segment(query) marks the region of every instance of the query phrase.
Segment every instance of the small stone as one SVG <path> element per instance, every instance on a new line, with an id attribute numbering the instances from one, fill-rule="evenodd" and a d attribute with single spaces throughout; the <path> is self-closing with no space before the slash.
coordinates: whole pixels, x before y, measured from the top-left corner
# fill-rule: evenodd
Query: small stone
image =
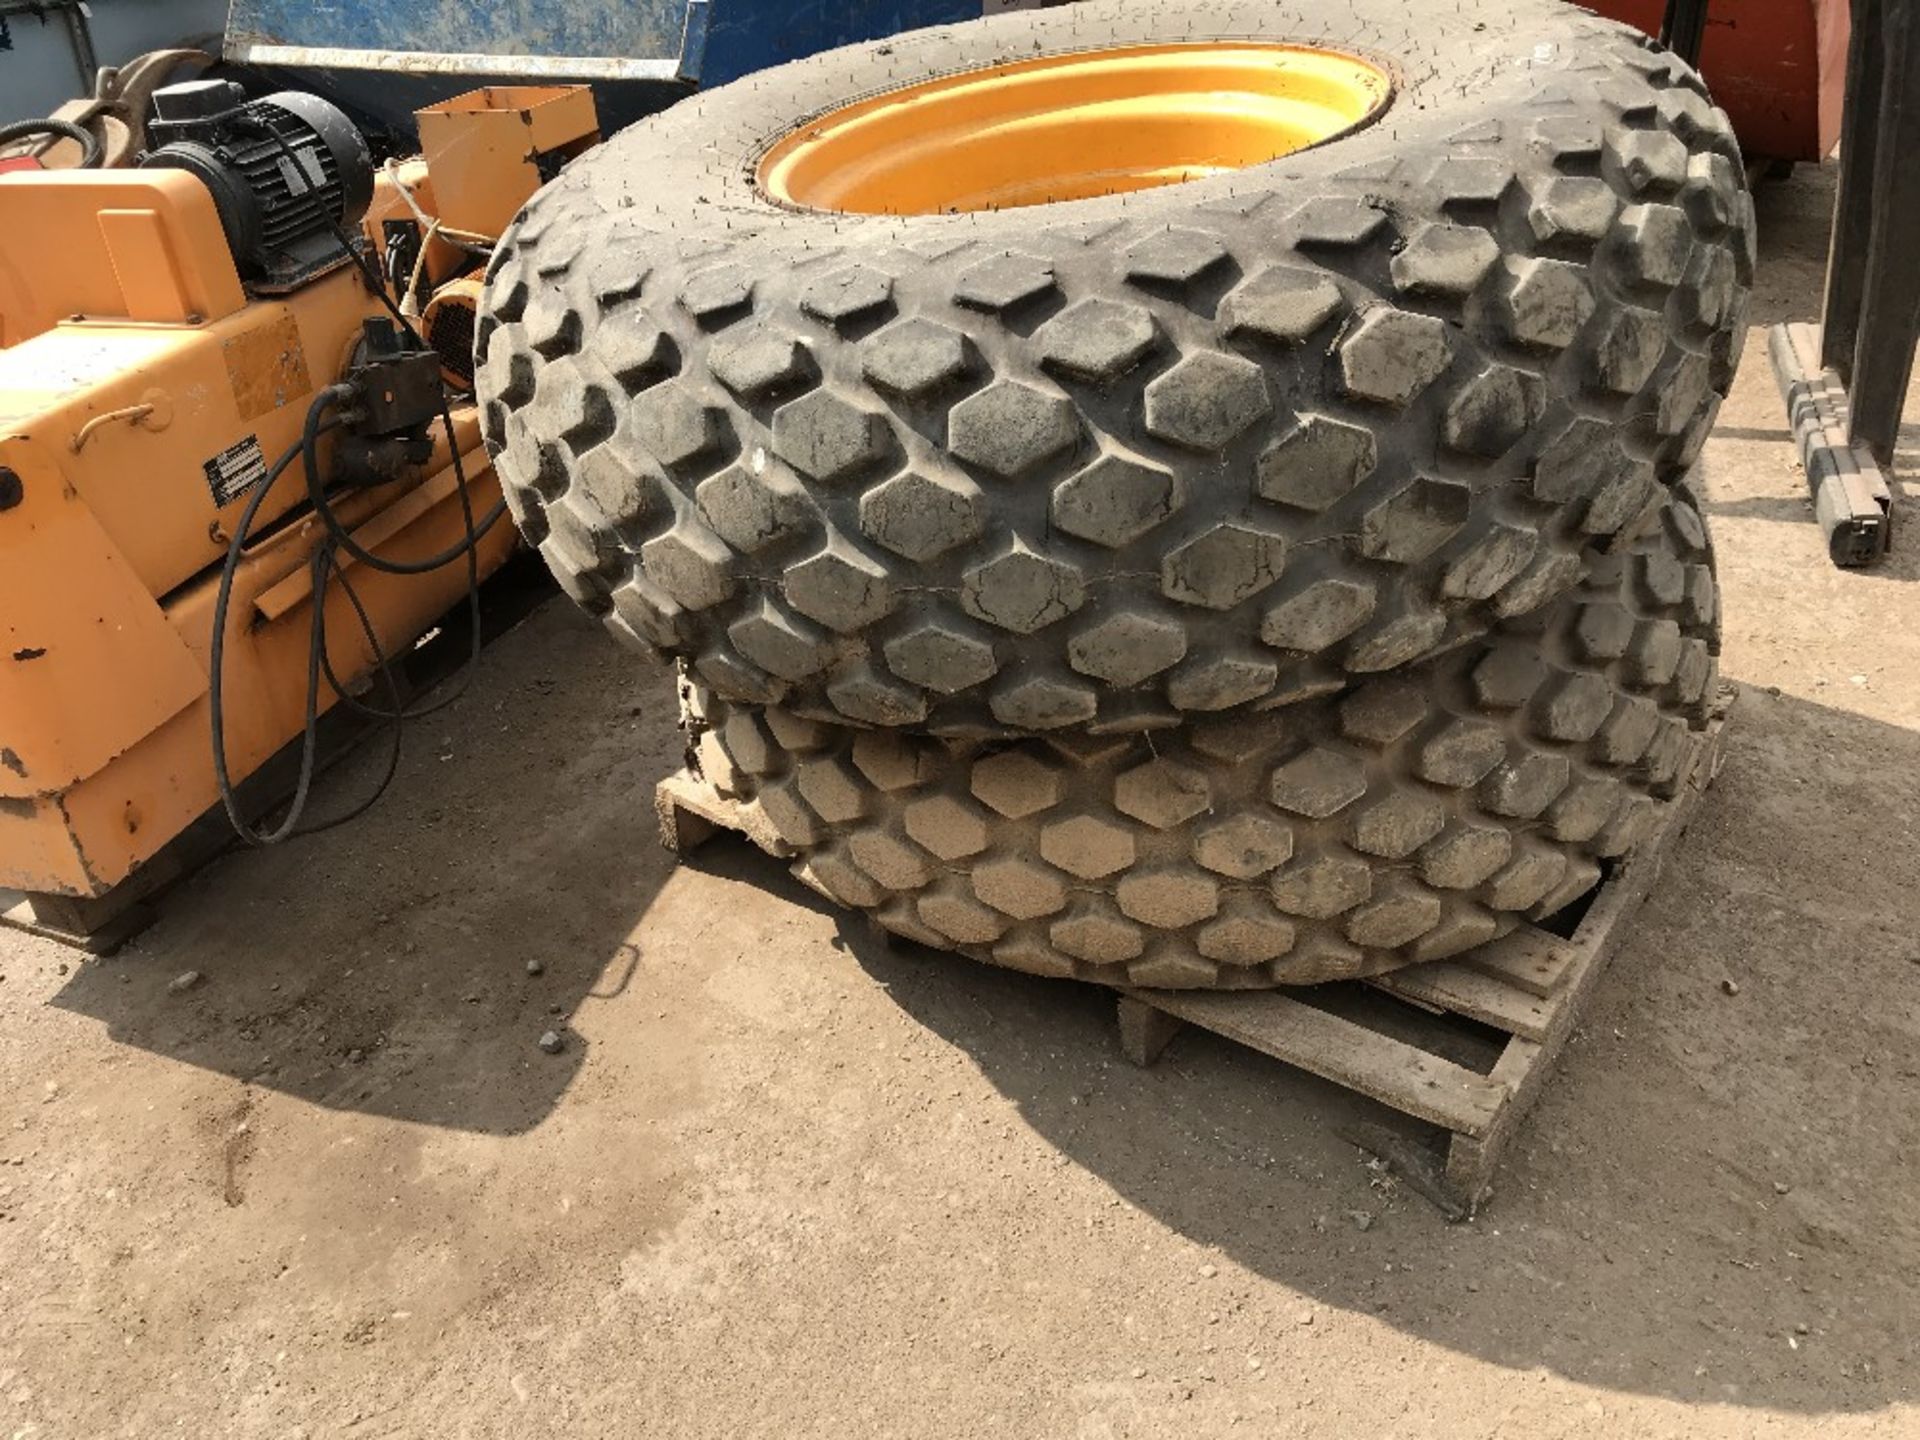
<path id="1" fill-rule="evenodd" d="M 1732 979 L 1723 979 L 1721 983 L 1721 989 L 1727 996 L 1737 996 L 1740 992 L 1740 985 Z"/>
<path id="2" fill-rule="evenodd" d="M 525 969 L 528 976 L 537 977 L 543 974 L 545 969 L 543 962 L 537 959 L 531 959 L 526 962 Z"/>
<path id="3" fill-rule="evenodd" d="M 1776 1181 L 1772 1183 L 1775 1194 L 1784 1196 L 1789 1193 L 1791 1187 L 1786 1182 Z"/>
<path id="4" fill-rule="evenodd" d="M 563 1006 L 555 1002 L 548 1007 L 548 1014 L 557 1016 L 563 1013 Z"/>
<path id="5" fill-rule="evenodd" d="M 204 978 L 201 972 L 194 970 L 187 970 L 176 976 L 168 985 L 169 992 L 176 994 L 184 993 L 200 985 Z"/>
<path id="6" fill-rule="evenodd" d="M 1132 1378 L 1136 1380 L 1144 1379 L 1147 1373 L 1145 1367 L 1139 1366 L 1135 1366 L 1131 1371 Z"/>
<path id="7" fill-rule="evenodd" d="M 1365 1231 L 1370 1230 L 1374 1222 L 1374 1217 L 1372 1213 L 1364 1210 L 1353 1210 L 1348 1212 L 1348 1215 L 1358 1230 Z"/>
<path id="8" fill-rule="evenodd" d="M 1209 1279 L 1213 1278 L 1218 1274 L 1217 1267 L 1209 1263 L 1201 1266 L 1199 1270 L 1200 1277 Z"/>
<path id="9" fill-rule="evenodd" d="M 348 1051 L 346 1058 L 349 1064 L 359 1064 L 363 1062 L 365 1058 L 364 1052 L 358 1048 L 353 1048 Z"/>
<path id="10" fill-rule="evenodd" d="M 1247 1363 L 1247 1369 L 1251 1372 L 1256 1372 L 1262 1369 L 1262 1362 L 1259 1357 L 1253 1356 L 1249 1356 Z"/>
<path id="11" fill-rule="evenodd" d="M 1480 1283 L 1476 1280 L 1469 1279 L 1466 1283 L 1465 1287 L 1469 1292 L 1476 1293 L 1480 1290 Z"/>
<path id="12" fill-rule="evenodd" d="M 541 1035 L 538 1041 L 539 1048 L 544 1052 L 550 1055 L 560 1054 L 565 1048 L 565 1043 L 559 1032 L 552 1030 L 548 1030 Z"/>
<path id="13" fill-rule="evenodd" d="M 1310 1326 L 1315 1323 L 1316 1315 L 1314 1309 L 1308 1308 L 1298 1312 L 1296 1316 L 1296 1323 L 1302 1326 Z"/>
<path id="14" fill-rule="evenodd" d="M 1793 1326 L 1794 1334 L 1803 1336 L 1811 1334 L 1811 1326 L 1806 1322 L 1802 1321 L 1797 1323 Z"/>

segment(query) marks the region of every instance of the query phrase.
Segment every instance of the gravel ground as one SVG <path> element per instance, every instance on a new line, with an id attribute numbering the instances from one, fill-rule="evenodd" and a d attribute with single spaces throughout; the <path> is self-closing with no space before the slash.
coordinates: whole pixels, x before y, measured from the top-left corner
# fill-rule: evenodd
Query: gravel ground
<path id="1" fill-rule="evenodd" d="M 296 848 L 226 856 L 169 897 L 162 921 L 114 960 L 83 964 L 51 944 L 0 931 L 0 1436 L 1051 1435 L 1839 1436 L 1920 1434 L 1914 1374 L 1920 1231 L 1920 955 L 1914 895 L 1920 882 L 1920 550 L 1865 576 L 1826 565 L 1757 331 L 1705 462 L 1729 621 L 1725 670 L 1743 685 L 1725 767 L 1475 1223 L 1451 1226 L 1334 1135 L 1369 1107 L 1335 1088 L 1190 1033 L 1149 1073 L 1121 1062 L 1100 993 L 873 944 L 743 844 L 719 841 L 678 870 L 654 841 L 650 787 L 677 762 L 669 678 L 633 665 L 565 603 L 550 604 L 493 648 L 472 694 L 419 730 L 393 794 L 365 821 Z M 1817 313 L 1831 174 L 1814 170 L 1764 192 L 1761 323 Z M 345 802 L 378 768 L 365 756 L 330 775 L 321 801 Z"/>

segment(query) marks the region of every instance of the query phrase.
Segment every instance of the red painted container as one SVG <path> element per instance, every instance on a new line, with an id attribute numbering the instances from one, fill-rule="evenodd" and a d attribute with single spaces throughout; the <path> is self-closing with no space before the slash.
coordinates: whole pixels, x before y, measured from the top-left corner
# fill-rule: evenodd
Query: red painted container
<path id="1" fill-rule="evenodd" d="M 1830 153 L 1838 139 L 1849 27 L 1847 0 L 1711 0 L 1699 66 L 1716 102 L 1727 111 L 1748 159 L 1817 160 Z M 1590 9 L 1657 35 L 1665 9 L 1664 0 L 1583 0 Z"/>

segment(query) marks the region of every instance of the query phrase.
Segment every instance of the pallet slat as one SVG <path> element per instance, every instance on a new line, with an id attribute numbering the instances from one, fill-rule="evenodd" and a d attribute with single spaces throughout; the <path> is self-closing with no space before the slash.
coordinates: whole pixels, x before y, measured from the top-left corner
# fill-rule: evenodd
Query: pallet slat
<path id="1" fill-rule="evenodd" d="M 1461 1133 L 1486 1133 L 1508 1096 L 1507 1086 L 1413 1046 L 1271 990 L 1257 995 L 1172 992 L 1126 992 L 1136 1000 L 1357 1091 L 1401 1111 Z"/>
<path id="2" fill-rule="evenodd" d="M 1560 988 L 1574 956 L 1566 941 L 1529 924 L 1518 929 L 1460 957 L 1459 963 L 1501 980 L 1541 999 L 1551 998 Z"/>
<path id="3" fill-rule="evenodd" d="M 1510 1034 L 1534 1041 L 1544 1040 L 1550 1020 L 1550 1005 L 1540 997 L 1465 965 L 1435 962 L 1373 978 L 1369 983 L 1395 996 L 1466 1017 Z"/>

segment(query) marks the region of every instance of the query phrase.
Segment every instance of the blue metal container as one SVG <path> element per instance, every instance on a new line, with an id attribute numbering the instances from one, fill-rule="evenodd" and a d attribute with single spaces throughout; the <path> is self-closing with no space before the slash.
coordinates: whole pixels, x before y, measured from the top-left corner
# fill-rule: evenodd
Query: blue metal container
<path id="1" fill-rule="evenodd" d="M 368 69 L 417 75 L 668 82 L 709 86 L 835 46 L 980 15 L 981 0 L 613 0 L 233 0 L 227 38 L 228 58 L 254 64 L 321 69 Z"/>

